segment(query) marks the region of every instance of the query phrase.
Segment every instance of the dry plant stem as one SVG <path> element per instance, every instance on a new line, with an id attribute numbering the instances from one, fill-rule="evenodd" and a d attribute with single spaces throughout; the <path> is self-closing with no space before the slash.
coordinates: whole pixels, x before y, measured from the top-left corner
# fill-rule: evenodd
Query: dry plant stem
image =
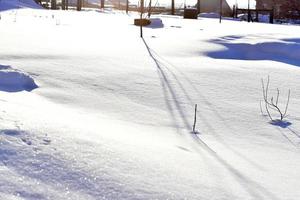
<path id="1" fill-rule="evenodd" d="M 262 107 L 262 101 L 260 101 L 260 110 L 262 115 L 264 115 L 264 113 Z"/>
<path id="2" fill-rule="evenodd" d="M 269 75 L 268 77 L 268 82 L 267 80 L 266 90 L 265 88 L 263 79 L 261 79 L 262 83 L 263 96 L 265 104 L 266 111 L 271 121 L 273 121 L 272 117 L 271 116 L 268 108 L 267 99 L 268 92 L 269 82 Z"/>
<path id="3" fill-rule="evenodd" d="M 290 96 L 290 90 L 289 90 L 286 104 L 284 113 L 279 107 L 278 105 L 280 93 L 279 89 L 277 87 L 277 93 L 276 100 L 274 103 L 274 99 L 272 96 L 269 102 L 268 97 L 269 81 L 269 75 L 267 80 L 266 87 L 262 78 L 262 82 L 263 98 L 264 98 L 266 111 L 268 115 L 272 122 L 273 121 L 274 121 L 269 111 L 269 109 L 273 109 L 274 110 L 280 114 L 280 120 L 282 121 L 286 116 L 288 108 Z"/>
<path id="4" fill-rule="evenodd" d="M 279 95 L 279 89 L 277 87 L 277 93 L 276 106 L 278 105 Z"/>
<path id="5" fill-rule="evenodd" d="M 196 122 L 197 118 L 196 116 L 197 112 L 197 104 L 195 104 L 195 109 L 194 118 L 193 129 L 193 133 L 195 133 Z"/>
<path id="6" fill-rule="evenodd" d="M 282 115 L 285 117 L 286 117 L 289 103 L 290 97 L 290 89 L 289 89 L 287 101 L 284 114 Z"/>

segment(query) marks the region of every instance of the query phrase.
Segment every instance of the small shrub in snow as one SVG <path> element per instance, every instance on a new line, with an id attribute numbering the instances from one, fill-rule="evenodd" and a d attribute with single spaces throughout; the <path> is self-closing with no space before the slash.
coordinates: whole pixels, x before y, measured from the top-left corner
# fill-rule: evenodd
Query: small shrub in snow
<path id="1" fill-rule="evenodd" d="M 280 108 L 278 102 L 279 104 L 279 100 L 280 92 L 278 88 L 277 87 L 275 99 L 274 96 L 269 96 L 269 85 L 270 81 L 269 76 L 268 76 L 266 84 L 265 85 L 264 79 L 261 79 L 262 83 L 263 101 L 264 99 L 265 109 L 267 113 L 267 114 L 271 121 L 275 121 L 279 120 L 281 121 L 287 116 L 287 112 L 290 98 L 290 89 L 288 90 L 288 94 L 286 103 L 284 109 Z M 271 114 L 270 110 L 274 110 L 273 111 L 272 113 L 276 113 L 280 115 L 280 119 L 274 119 L 273 114 Z M 262 112 L 263 114 L 262 106 L 260 102 L 261 113 Z"/>

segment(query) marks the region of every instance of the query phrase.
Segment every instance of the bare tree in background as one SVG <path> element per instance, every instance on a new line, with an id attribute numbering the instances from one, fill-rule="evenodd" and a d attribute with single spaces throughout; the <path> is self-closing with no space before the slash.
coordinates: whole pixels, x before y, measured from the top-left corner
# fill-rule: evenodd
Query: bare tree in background
<path id="1" fill-rule="evenodd" d="M 82 0 L 77 0 L 77 11 L 81 11 L 82 5 Z"/>
<path id="2" fill-rule="evenodd" d="M 175 13 L 175 0 L 171 0 L 171 15 L 174 15 Z"/>
<path id="3" fill-rule="evenodd" d="M 51 9 L 55 10 L 57 8 L 57 4 L 56 0 L 52 0 L 51 3 Z"/>
<path id="4" fill-rule="evenodd" d="M 148 18 L 152 17 L 151 16 L 152 8 L 152 0 L 149 1 L 148 10 Z"/>

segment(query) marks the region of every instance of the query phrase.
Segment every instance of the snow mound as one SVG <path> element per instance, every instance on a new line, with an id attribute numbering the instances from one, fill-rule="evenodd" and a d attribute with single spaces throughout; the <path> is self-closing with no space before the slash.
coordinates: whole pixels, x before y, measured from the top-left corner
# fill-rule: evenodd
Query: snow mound
<path id="1" fill-rule="evenodd" d="M 278 41 L 268 41 L 264 42 L 252 43 L 246 40 L 244 40 L 248 38 L 230 36 L 215 40 L 212 40 L 213 43 L 220 44 L 226 48 L 219 50 L 206 53 L 210 57 L 218 59 L 223 59 L 246 60 L 268 60 L 280 62 L 296 66 L 300 66 L 300 42 L 299 38 L 286 39 L 282 39 Z"/>
<path id="2" fill-rule="evenodd" d="M 39 9 L 43 8 L 39 5 L 33 0 L 0 0 L 0 11 L 2 11 L 12 9 L 27 8 L 31 8 Z"/>
<path id="3" fill-rule="evenodd" d="M 32 78 L 28 75 L 20 71 L 14 69 L 9 66 L 6 66 L 0 65 L 0 91 L 13 92 L 17 92 L 25 90 L 26 91 L 32 91 L 32 90 L 37 88 L 38 87 Z"/>

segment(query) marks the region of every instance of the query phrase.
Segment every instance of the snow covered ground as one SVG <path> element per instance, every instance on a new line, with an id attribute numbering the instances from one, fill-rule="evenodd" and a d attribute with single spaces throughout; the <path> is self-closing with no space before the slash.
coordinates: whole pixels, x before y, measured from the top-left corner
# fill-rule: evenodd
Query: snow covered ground
<path id="1" fill-rule="evenodd" d="M 205 199 L 243 199 L 296 200 L 300 198 L 299 186 L 300 182 L 300 95 L 299 91 L 300 79 L 300 39 L 298 35 L 300 27 L 240 22 L 226 20 L 219 24 L 217 19 L 185 20 L 177 17 L 157 16 L 163 23 L 144 29 L 144 41 L 139 36 L 139 28 L 133 25 L 134 14 L 127 15 L 121 12 L 112 11 L 100 12 L 51 11 L 36 9 L 10 9 L 1 12 L 0 31 L 0 199 Z M 261 79 L 270 75 L 270 92 L 275 93 L 277 87 L 281 90 L 280 102 L 283 108 L 288 89 L 292 89 L 287 121 L 281 126 L 271 125 L 267 116 L 261 114 L 259 104 L 262 99 Z M 196 134 L 191 133 L 195 104 L 198 104 Z"/>
<path id="2" fill-rule="evenodd" d="M 13 9 L 32 8 L 35 9 L 41 9 L 42 7 L 34 2 L 34 0 L 0 0 L 0 11 L 3 11 Z"/>

